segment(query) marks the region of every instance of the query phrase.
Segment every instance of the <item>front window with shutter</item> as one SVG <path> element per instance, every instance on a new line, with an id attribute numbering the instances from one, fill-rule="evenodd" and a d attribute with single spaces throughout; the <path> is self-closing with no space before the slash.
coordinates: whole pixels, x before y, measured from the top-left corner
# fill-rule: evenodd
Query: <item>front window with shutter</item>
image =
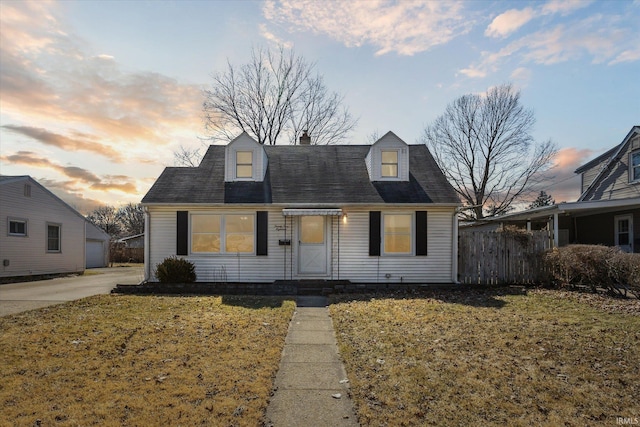
<path id="1" fill-rule="evenodd" d="M 254 214 L 212 214 L 198 213 L 191 215 L 191 253 L 198 254 L 252 254 L 255 252 L 256 230 L 256 222 Z"/>
<path id="2" fill-rule="evenodd" d="M 410 254 L 412 251 L 412 214 L 383 214 L 383 246 L 385 254 Z"/>

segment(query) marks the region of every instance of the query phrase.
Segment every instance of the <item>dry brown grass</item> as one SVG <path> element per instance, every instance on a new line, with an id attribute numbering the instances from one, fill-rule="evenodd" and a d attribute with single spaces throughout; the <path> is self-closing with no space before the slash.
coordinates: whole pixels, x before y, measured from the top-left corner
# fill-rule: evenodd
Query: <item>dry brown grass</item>
<path id="1" fill-rule="evenodd" d="M 0 425 L 44 425 L 186 425 L 258 425 L 263 417 L 295 303 L 277 298 L 252 297 L 148 297 L 106 295 L 93 297 L 70 303 L 0 318 Z"/>
<path id="2" fill-rule="evenodd" d="M 354 296 L 336 299 L 330 307 L 342 356 L 345 361 L 360 422 L 364 426 L 439 425 L 520 425 L 553 426 L 616 425 L 617 417 L 640 418 L 640 301 L 630 301 L 605 304 L 598 300 L 585 303 L 584 297 L 574 298 L 551 291 L 536 291 L 523 296 L 502 290 L 466 293 L 435 292 L 407 298 L 365 298 Z"/>

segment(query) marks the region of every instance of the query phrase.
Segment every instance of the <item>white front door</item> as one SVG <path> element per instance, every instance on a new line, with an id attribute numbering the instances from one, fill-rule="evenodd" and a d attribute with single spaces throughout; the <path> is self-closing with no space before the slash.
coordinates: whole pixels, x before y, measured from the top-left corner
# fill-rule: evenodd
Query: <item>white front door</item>
<path id="1" fill-rule="evenodd" d="M 619 216 L 615 216 L 614 220 L 615 222 L 615 245 L 619 247 L 622 250 L 629 253 L 633 252 L 633 215 L 621 215 Z"/>
<path id="2" fill-rule="evenodd" d="M 327 275 L 327 249 L 326 216 L 299 216 L 299 237 L 298 241 L 299 259 L 299 273 L 303 275 L 318 275 L 322 276 Z"/>

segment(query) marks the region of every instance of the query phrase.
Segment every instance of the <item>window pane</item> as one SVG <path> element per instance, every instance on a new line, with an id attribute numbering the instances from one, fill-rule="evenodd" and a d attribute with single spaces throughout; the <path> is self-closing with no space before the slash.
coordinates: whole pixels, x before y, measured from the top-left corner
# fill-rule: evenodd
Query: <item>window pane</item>
<path id="1" fill-rule="evenodd" d="M 250 178 L 253 176 L 252 171 L 252 166 L 250 165 L 237 165 L 236 168 L 236 177 L 239 178 Z"/>
<path id="2" fill-rule="evenodd" d="M 220 215 L 194 215 L 191 217 L 192 221 L 192 233 L 220 233 Z"/>
<path id="3" fill-rule="evenodd" d="M 225 229 L 226 233 L 233 233 L 237 232 L 246 233 L 253 233 L 254 229 L 254 215 L 226 215 L 225 218 Z"/>
<path id="4" fill-rule="evenodd" d="M 629 231 L 629 220 L 625 219 L 623 220 L 618 220 L 618 232 L 621 233 L 625 233 Z"/>
<path id="5" fill-rule="evenodd" d="M 312 244 L 320 244 L 324 243 L 324 216 L 300 216 L 301 224 L 301 234 L 300 239 L 301 243 Z"/>
<path id="6" fill-rule="evenodd" d="M 398 162 L 398 152 L 396 151 L 382 151 L 382 163 L 385 164 L 390 164 L 388 163 L 397 164 Z"/>
<path id="7" fill-rule="evenodd" d="M 632 154 L 632 180 L 640 180 L 640 152 L 638 152 Z"/>
<path id="8" fill-rule="evenodd" d="M 384 221 L 385 233 L 411 233 L 411 223 L 412 215 L 384 215 Z"/>
<path id="9" fill-rule="evenodd" d="M 216 253 L 220 252 L 220 234 L 192 234 L 192 252 L 212 252 Z"/>
<path id="10" fill-rule="evenodd" d="M 250 151 L 239 151 L 237 152 L 236 153 L 236 164 L 252 165 L 252 155 L 253 153 Z"/>
<path id="11" fill-rule="evenodd" d="M 620 233 L 618 236 L 618 244 L 622 246 L 625 245 L 629 245 L 629 233 Z"/>
<path id="12" fill-rule="evenodd" d="M 242 253 L 252 253 L 254 250 L 254 241 L 255 239 L 253 234 L 226 234 L 226 252 L 235 253 L 239 252 Z"/>
<path id="13" fill-rule="evenodd" d="M 385 253 L 411 253 L 411 236 L 404 234 L 390 234 L 385 236 L 384 249 Z"/>
<path id="14" fill-rule="evenodd" d="M 396 165 L 391 165 L 383 164 L 382 167 L 382 177 L 397 177 L 398 175 L 398 166 Z"/>
<path id="15" fill-rule="evenodd" d="M 12 234 L 26 235 L 26 222 L 18 221 L 10 221 L 9 224 L 9 233 Z"/>
<path id="16" fill-rule="evenodd" d="M 47 228 L 47 251 L 60 251 L 60 226 L 48 225 Z"/>

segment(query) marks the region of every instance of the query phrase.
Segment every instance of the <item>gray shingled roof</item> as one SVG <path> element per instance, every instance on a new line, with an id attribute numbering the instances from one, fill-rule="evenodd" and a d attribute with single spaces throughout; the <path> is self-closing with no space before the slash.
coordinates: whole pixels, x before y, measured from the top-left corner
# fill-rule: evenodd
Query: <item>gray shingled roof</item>
<path id="1" fill-rule="evenodd" d="M 425 145 L 409 145 L 410 182 L 371 182 L 366 168 L 365 159 L 371 145 L 328 145 L 292 146 L 264 146 L 268 159 L 268 167 L 264 182 L 224 182 L 224 146 L 210 146 L 199 167 L 169 167 L 164 171 L 143 199 L 141 203 L 210 203 L 267 204 L 271 203 L 295 205 L 300 204 L 336 204 L 369 203 L 373 204 L 392 203 L 460 203 L 457 195 L 438 167 Z"/>

